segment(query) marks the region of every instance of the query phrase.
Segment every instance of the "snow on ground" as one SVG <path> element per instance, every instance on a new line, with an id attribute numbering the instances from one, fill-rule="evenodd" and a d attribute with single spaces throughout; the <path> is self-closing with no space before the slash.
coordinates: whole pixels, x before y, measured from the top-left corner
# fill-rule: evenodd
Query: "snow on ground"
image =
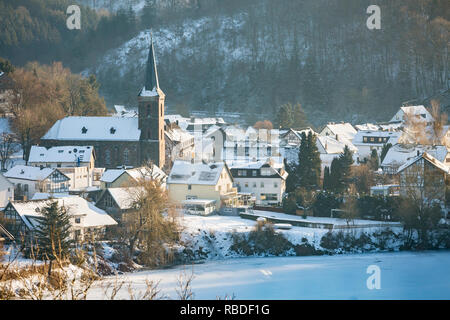
<path id="1" fill-rule="evenodd" d="M 302 257 L 245 258 L 216 261 L 194 266 L 180 266 L 169 270 L 143 271 L 119 276 L 118 281 L 126 280 L 136 292 L 145 292 L 145 280 L 160 281 L 161 293 L 168 298 L 177 299 L 175 291 L 178 277 L 184 272 L 188 275 L 193 270 L 195 277 L 191 285 L 196 299 L 214 299 L 235 294 L 236 299 L 366 299 L 450 299 L 450 276 L 448 269 L 450 262 L 450 251 L 430 251 L 416 253 L 407 252 L 348 255 Z M 371 265 L 377 265 L 381 271 L 381 289 L 368 290 L 366 283 L 368 276 L 367 267 Z M 104 299 L 103 290 L 99 287 L 101 283 L 97 283 L 88 299 Z M 125 299 L 129 298 L 128 285 L 119 292 L 117 298 Z M 103 284 L 116 278 L 111 277 L 103 280 Z"/>
<path id="2" fill-rule="evenodd" d="M 239 257 L 239 254 L 230 251 L 230 247 L 233 243 L 232 238 L 232 233 L 248 233 L 254 229 L 257 221 L 240 218 L 239 216 L 222 216 L 218 215 L 206 216 L 186 215 L 181 214 L 180 219 L 180 223 L 184 228 L 182 235 L 182 240 L 186 242 L 189 247 L 196 250 L 200 250 L 206 254 L 206 258 L 210 260 Z M 277 230 L 277 232 L 282 233 L 289 241 L 295 245 L 303 243 L 304 238 L 317 249 L 322 249 L 320 246 L 320 240 L 328 231 L 328 229 L 311 228 L 294 226 L 288 230 Z M 353 229 L 349 231 L 359 235 L 362 232 L 372 233 L 381 230 L 380 226 L 371 228 L 363 228 Z M 345 223 L 345 220 L 339 219 L 312 217 L 308 216 L 307 220 L 318 221 L 333 221 L 337 224 Z M 269 215 L 285 216 L 287 215 L 279 213 L 268 212 Z M 391 229 L 397 233 L 401 232 L 401 228 L 396 227 Z M 364 225 L 367 222 L 374 222 L 367 220 L 360 220 Z M 296 218 L 304 220 L 300 217 L 290 215 L 286 216 Z"/>
<path id="3" fill-rule="evenodd" d="M 218 41 L 222 42 L 216 46 L 220 49 L 225 58 L 235 60 L 243 60 L 251 54 L 249 49 L 230 44 L 224 35 L 234 34 L 237 30 L 243 28 L 245 14 L 238 14 L 233 16 L 222 16 L 215 18 L 186 19 L 183 23 L 165 28 L 152 30 L 153 41 L 155 46 L 156 56 L 157 60 L 164 57 L 166 53 L 176 51 L 177 55 L 180 59 L 185 57 L 194 55 L 195 46 L 191 45 L 196 41 L 198 34 L 203 33 L 207 35 L 208 39 L 202 39 L 202 41 Z M 113 65 L 119 68 L 122 76 L 127 70 L 131 61 L 140 67 L 144 66 L 147 61 L 151 30 L 143 30 L 136 36 L 117 48 L 108 51 L 98 64 L 96 70 L 97 74 L 107 66 Z M 87 74 L 93 70 L 85 70 L 83 74 Z"/>
<path id="4" fill-rule="evenodd" d="M 319 217 L 307 216 L 306 220 L 302 216 L 292 215 L 283 213 L 268 211 L 254 210 L 248 213 L 261 217 L 281 219 L 286 220 L 306 222 L 317 223 L 323 223 L 336 225 L 338 226 L 347 225 L 346 219 L 335 218 L 323 217 Z M 390 225 L 395 226 L 399 223 L 385 222 L 377 221 L 373 220 L 353 219 L 351 223 L 353 225 L 373 225 L 371 224 L 377 225 L 381 223 L 386 224 L 386 227 Z"/>

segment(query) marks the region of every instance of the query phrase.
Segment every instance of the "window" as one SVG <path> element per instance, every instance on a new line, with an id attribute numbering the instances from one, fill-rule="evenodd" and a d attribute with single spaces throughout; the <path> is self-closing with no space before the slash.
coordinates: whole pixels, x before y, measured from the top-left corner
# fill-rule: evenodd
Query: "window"
<path id="1" fill-rule="evenodd" d="M 81 219 L 79 218 L 75 218 L 75 223 L 79 224 L 81 221 Z"/>
<path id="2" fill-rule="evenodd" d="M 276 182 L 274 182 L 274 188 L 278 188 L 278 183 Z"/>
<path id="3" fill-rule="evenodd" d="M 261 182 L 260 185 L 261 188 L 264 188 L 264 182 Z"/>
<path id="4" fill-rule="evenodd" d="M 111 154 L 109 149 L 105 150 L 105 163 L 108 165 L 112 164 L 111 163 Z"/>
<path id="5" fill-rule="evenodd" d="M 245 182 L 245 187 L 248 188 L 248 182 Z"/>
<path id="6" fill-rule="evenodd" d="M 150 113 L 151 109 L 150 105 L 147 105 L 147 112 L 146 116 L 149 117 L 150 117 Z"/>
<path id="7" fill-rule="evenodd" d="M 253 183 L 253 188 L 256 188 L 257 186 L 256 182 Z"/>
<path id="8" fill-rule="evenodd" d="M 124 160 L 124 164 L 127 165 L 129 161 L 129 150 L 127 149 L 125 149 L 123 155 Z"/>
<path id="9" fill-rule="evenodd" d="M 191 187 L 193 186 L 189 185 L 188 186 L 188 190 L 191 190 Z"/>
<path id="10" fill-rule="evenodd" d="M 270 146 L 268 147 L 267 148 L 267 155 L 270 156 L 272 155 L 272 150 Z"/>
<path id="11" fill-rule="evenodd" d="M 257 170 L 253 170 L 252 172 L 252 176 L 255 177 L 257 176 Z"/>

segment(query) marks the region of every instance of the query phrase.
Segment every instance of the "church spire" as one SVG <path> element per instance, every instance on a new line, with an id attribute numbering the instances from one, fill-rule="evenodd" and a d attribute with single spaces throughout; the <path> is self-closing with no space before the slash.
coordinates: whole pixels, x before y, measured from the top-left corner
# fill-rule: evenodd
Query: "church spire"
<path id="1" fill-rule="evenodd" d="M 154 51 L 153 38 L 152 34 L 151 32 L 150 46 L 147 63 L 146 69 L 145 88 L 147 90 L 151 91 L 154 89 L 159 89 L 159 83 L 157 69 L 155 55 Z"/>

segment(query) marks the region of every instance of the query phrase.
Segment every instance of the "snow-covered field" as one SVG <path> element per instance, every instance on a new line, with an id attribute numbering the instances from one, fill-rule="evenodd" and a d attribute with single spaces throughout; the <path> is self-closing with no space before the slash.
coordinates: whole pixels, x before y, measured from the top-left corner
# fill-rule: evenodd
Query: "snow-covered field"
<path id="1" fill-rule="evenodd" d="M 161 293 L 171 299 L 177 299 L 176 291 L 177 279 L 184 270 L 188 274 L 193 270 L 195 277 L 191 285 L 196 299 L 213 299 L 234 295 L 236 299 L 450 299 L 450 293 L 450 251 L 414 253 L 409 252 L 304 257 L 243 258 L 218 261 L 192 266 L 180 266 L 169 270 L 143 271 L 119 276 L 119 280 L 127 280 L 136 292 L 145 291 L 145 279 L 159 281 Z M 381 270 L 381 289 L 368 290 L 366 283 L 368 276 L 367 267 L 371 265 L 377 265 Z M 92 299 L 103 299 L 103 291 L 97 284 L 88 298 Z M 128 287 L 124 287 L 116 298 L 129 299 Z M 114 281 L 114 278 L 107 278 L 103 281 Z"/>

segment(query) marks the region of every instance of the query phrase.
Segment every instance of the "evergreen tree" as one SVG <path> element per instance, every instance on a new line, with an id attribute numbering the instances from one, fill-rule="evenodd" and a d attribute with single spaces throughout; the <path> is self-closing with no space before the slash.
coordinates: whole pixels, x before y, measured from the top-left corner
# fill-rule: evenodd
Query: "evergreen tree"
<path id="1" fill-rule="evenodd" d="M 324 170 L 323 187 L 324 190 L 330 190 L 330 168 L 327 166 L 325 166 Z"/>
<path id="2" fill-rule="evenodd" d="M 45 260 L 49 260 L 51 262 L 56 259 L 67 257 L 73 242 L 70 238 L 70 218 L 66 210 L 62 205 L 60 208 L 57 201 L 49 201 L 45 207 L 41 208 L 40 212 L 42 217 L 39 225 L 36 229 L 35 233 L 38 246 L 39 246 L 38 255 Z M 50 265 L 49 275 L 51 272 L 51 263 Z"/>
<path id="3" fill-rule="evenodd" d="M 335 192 L 341 192 L 341 187 L 340 183 L 341 177 L 341 167 L 339 159 L 337 157 L 333 159 L 330 167 L 330 171 L 329 182 L 327 183 L 329 190 L 331 190 Z"/>
<path id="4" fill-rule="evenodd" d="M 350 150 L 346 144 L 344 151 L 339 157 L 340 167 L 340 179 L 339 183 L 340 185 L 339 189 L 342 191 L 346 191 L 350 184 L 351 174 L 351 166 L 353 163 L 353 154 Z"/>
<path id="5" fill-rule="evenodd" d="M 370 169 L 374 170 L 374 171 L 378 170 L 379 166 L 379 160 L 378 153 L 376 149 L 372 149 L 371 156 L 370 155 L 369 165 Z"/>
<path id="6" fill-rule="evenodd" d="M 298 183 L 303 187 L 307 189 L 317 189 L 320 183 L 321 163 L 320 154 L 318 151 L 316 143 L 316 138 L 311 132 L 307 135 L 303 132 L 301 137 L 301 142 L 298 156 L 299 158 L 297 169 Z"/>
<path id="7" fill-rule="evenodd" d="M 8 59 L 4 59 L 0 57 L 0 72 L 5 72 L 3 73 L 8 74 L 14 72 L 15 68 Z"/>
<path id="8" fill-rule="evenodd" d="M 293 106 L 292 114 L 293 112 L 293 122 L 292 127 L 296 129 L 300 129 L 305 128 L 308 124 L 306 115 L 300 103 L 298 103 Z"/>
<path id="9" fill-rule="evenodd" d="M 278 111 L 275 123 L 278 129 L 279 128 L 291 128 L 293 124 L 293 111 L 292 106 L 289 102 L 288 104 L 281 105 L 278 109 Z"/>

